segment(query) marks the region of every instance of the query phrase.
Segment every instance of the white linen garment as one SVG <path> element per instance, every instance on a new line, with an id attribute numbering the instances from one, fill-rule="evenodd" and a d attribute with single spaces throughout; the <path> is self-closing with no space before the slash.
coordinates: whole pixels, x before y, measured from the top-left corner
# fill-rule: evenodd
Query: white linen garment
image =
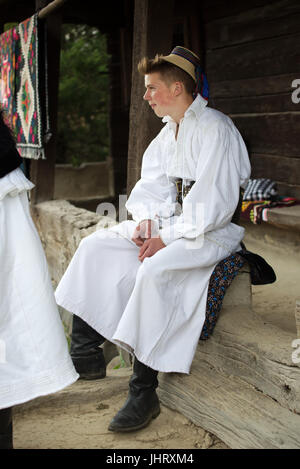
<path id="1" fill-rule="evenodd" d="M 27 193 L 33 186 L 19 168 L 0 179 L 0 409 L 23 403 L 39 396 L 56 392 L 76 381 L 78 377 L 69 354 L 67 343 L 55 300 L 45 255 L 36 229 L 30 215 Z"/>
<path id="2" fill-rule="evenodd" d="M 204 322 L 208 287 L 210 277 L 217 263 L 239 248 L 244 232 L 243 228 L 231 223 L 231 219 L 238 203 L 240 186 L 245 186 L 250 175 L 250 165 L 247 150 L 239 133 L 230 119 L 221 113 L 206 106 L 207 102 L 199 95 L 186 112 L 180 124 L 177 141 L 175 137 L 176 124 L 169 118 L 164 118 L 166 125 L 148 147 L 143 158 L 141 178 L 132 191 L 126 205 L 127 210 L 132 214 L 133 220 L 123 222 L 107 230 L 99 230 L 82 240 L 55 293 L 57 303 L 79 316 L 106 338 L 130 351 L 143 363 L 158 371 L 189 373 L 191 364 Z M 139 248 L 130 240 L 136 225 L 145 218 L 155 220 L 159 234 L 166 246 L 141 264 L 138 258 Z M 175 178 L 182 178 L 185 182 L 196 181 L 184 200 L 182 212 L 177 214 Z"/>

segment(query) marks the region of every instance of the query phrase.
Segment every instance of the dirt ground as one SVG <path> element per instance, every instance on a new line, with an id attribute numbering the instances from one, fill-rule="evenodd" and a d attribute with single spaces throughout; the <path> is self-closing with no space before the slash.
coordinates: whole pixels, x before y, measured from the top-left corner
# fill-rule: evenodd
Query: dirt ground
<path id="1" fill-rule="evenodd" d="M 128 368 L 113 369 L 116 363 L 115 358 L 108 370 L 108 376 L 104 379 L 91 382 L 79 380 L 71 386 L 56 394 L 40 398 L 15 408 L 14 423 L 14 447 L 30 449 L 69 449 L 73 448 L 92 449 L 144 448 L 153 449 L 224 449 L 228 447 L 216 437 L 193 424 L 180 414 L 163 406 L 160 416 L 152 421 L 149 427 L 140 431 L 126 434 L 115 434 L 107 430 L 108 422 L 122 405 L 126 397 L 128 380 L 132 370 Z M 277 283 L 270 285 L 253 287 L 253 310 L 264 316 L 265 320 L 296 334 L 294 315 L 296 299 L 300 299 L 299 284 L 299 265 L 300 257 L 291 251 L 283 251 L 275 246 L 267 245 L 248 239 L 247 248 L 262 255 L 273 267 L 277 275 Z"/>
<path id="2" fill-rule="evenodd" d="M 160 415 L 145 429 L 127 434 L 116 434 L 107 430 L 110 420 L 123 404 L 126 398 L 128 380 L 132 369 L 124 368 L 117 370 L 108 370 L 108 376 L 104 379 L 91 382 L 80 380 L 68 388 L 54 395 L 32 401 L 31 405 L 20 406 L 14 417 L 14 448 L 32 449 L 177 449 L 226 448 L 225 444 L 212 435 L 193 424 L 180 414 L 162 406 Z"/>

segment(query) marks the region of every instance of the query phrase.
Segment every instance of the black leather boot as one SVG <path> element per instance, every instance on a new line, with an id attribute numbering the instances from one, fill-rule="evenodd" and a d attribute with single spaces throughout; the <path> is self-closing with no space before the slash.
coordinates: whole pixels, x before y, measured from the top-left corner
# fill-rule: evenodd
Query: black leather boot
<path id="1" fill-rule="evenodd" d="M 102 349 L 99 346 L 106 340 L 102 336 L 79 317 L 73 314 L 72 334 L 70 354 L 75 368 L 81 379 L 91 380 L 104 378 L 106 375 L 106 365 Z"/>
<path id="2" fill-rule="evenodd" d="M 156 418 L 160 412 L 160 404 L 155 390 L 158 385 L 157 376 L 158 372 L 146 366 L 135 358 L 133 369 L 133 374 L 130 379 L 129 386 L 129 392 L 128 397 L 124 405 L 111 421 L 108 428 L 110 431 L 123 432 L 127 432 L 141 429 L 147 426 L 153 418 Z"/>
<path id="3" fill-rule="evenodd" d="M 13 449 L 13 434 L 12 413 L 12 408 L 8 408 L 4 409 L 0 409 L 0 449 Z"/>

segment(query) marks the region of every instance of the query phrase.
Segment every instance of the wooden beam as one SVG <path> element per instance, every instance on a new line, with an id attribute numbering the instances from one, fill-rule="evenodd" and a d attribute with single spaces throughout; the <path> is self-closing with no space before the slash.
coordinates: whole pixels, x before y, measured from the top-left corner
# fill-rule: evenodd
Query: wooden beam
<path id="1" fill-rule="evenodd" d="M 248 148 L 251 154 L 256 153 L 260 154 L 279 155 L 286 157 L 300 158 L 299 139 L 300 112 L 284 112 L 260 114 L 232 114 L 230 116 L 241 133 L 248 146 Z"/>
<path id="2" fill-rule="evenodd" d="M 48 16 L 45 22 L 45 26 L 47 31 L 47 44 L 48 66 L 48 85 L 49 107 L 49 117 L 52 136 L 45 148 L 46 160 L 32 160 L 30 167 L 30 177 L 35 186 L 31 194 L 31 203 L 36 204 L 48 200 L 52 200 L 54 195 L 54 187 L 55 167 L 56 155 L 57 133 L 57 115 L 58 97 L 59 75 L 61 32 L 62 15 L 61 11 L 56 11 Z M 43 0 L 36 0 L 36 9 L 46 6 L 47 1 Z"/>
<path id="3" fill-rule="evenodd" d="M 272 76 L 286 74 L 299 74 L 300 70 L 300 29 L 298 33 L 282 36 L 278 35 L 272 38 L 258 40 L 223 48 L 207 51 L 207 73 L 209 81 L 230 80 L 237 80 L 254 78 L 266 76 Z M 280 28 L 280 22 L 278 22 L 278 28 Z"/>
<path id="4" fill-rule="evenodd" d="M 299 20 L 300 12 L 300 5 L 298 1 L 294 0 L 282 0 L 254 9 L 250 9 L 239 15 L 233 16 L 229 16 L 220 20 L 212 21 L 205 26 L 205 30 L 207 41 L 207 49 L 213 49 L 222 48 L 243 43 L 280 36 L 288 35 L 299 32 L 300 28 Z M 228 10 L 228 15 L 231 15 L 232 11 Z"/>
<path id="5" fill-rule="evenodd" d="M 63 4 L 68 0 L 54 0 L 54 1 L 50 3 L 39 11 L 38 15 L 39 19 L 44 19 L 48 16 L 53 13 L 58 9 L 63 6 Z"/>
<path id="6" fill-rule="evenodd" d="M 173 14 L 174 0 L 168 0 L 163 1 L 157 0 L 135 0 L 133 51 L 132 85 L 130 115 L 129 147 L 128 150 L 128 166 L 127 193 L 129 194 L 131 190 L 140 176 L 141 161 L 143 153 L 150 142 L 162 127 L 161 121 L 156 117 L 150 109 L 147 103 L 143 102 L 143 96 L 145 91 L 144 82 L 144 77 L 140 76 L 137 71 L 137 63 L 145 56 L 154 57 L 156 53 L 169 54 L 172 46 L 173 26 Z"/>
<path id="7" fill-rule="evenodd" d="M 181 413 L 197 425 L 214 434 L 233 449 L 285 449 L 300 448 L 300 407 L 299 403 L 300 393 L 299 385 L 300 375 L 299 365 L 293 363 L 291 344 L 295 337 L 294 332 L 289 332 L 265 321 L 264 317 L 253 312 L 249 307 L 235 306 L 223 307 L 212 337 L 205 341 L 199 342 L 189 375 L 174 373 L 160 373 L 158 390 L 160 399 L 163 404 Z M 239 274 L 230 288 L 239 280 Z"/>

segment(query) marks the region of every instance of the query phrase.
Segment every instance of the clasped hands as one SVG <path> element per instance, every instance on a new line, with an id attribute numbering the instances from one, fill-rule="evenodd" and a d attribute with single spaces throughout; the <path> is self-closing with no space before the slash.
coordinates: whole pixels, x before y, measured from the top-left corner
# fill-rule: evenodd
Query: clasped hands
<path id="1" fill-rule="evenodd" d="M 132 240 L 140 249 L 138 258 L 142 262 L 146 257 L 150 257 L 154 255 L 157 251 L 165 247 L 165 245 L 159 236 L 156 224 L 153 220 L 144 220 L 138 224 L 135 230 L 133 235 Z"/>

